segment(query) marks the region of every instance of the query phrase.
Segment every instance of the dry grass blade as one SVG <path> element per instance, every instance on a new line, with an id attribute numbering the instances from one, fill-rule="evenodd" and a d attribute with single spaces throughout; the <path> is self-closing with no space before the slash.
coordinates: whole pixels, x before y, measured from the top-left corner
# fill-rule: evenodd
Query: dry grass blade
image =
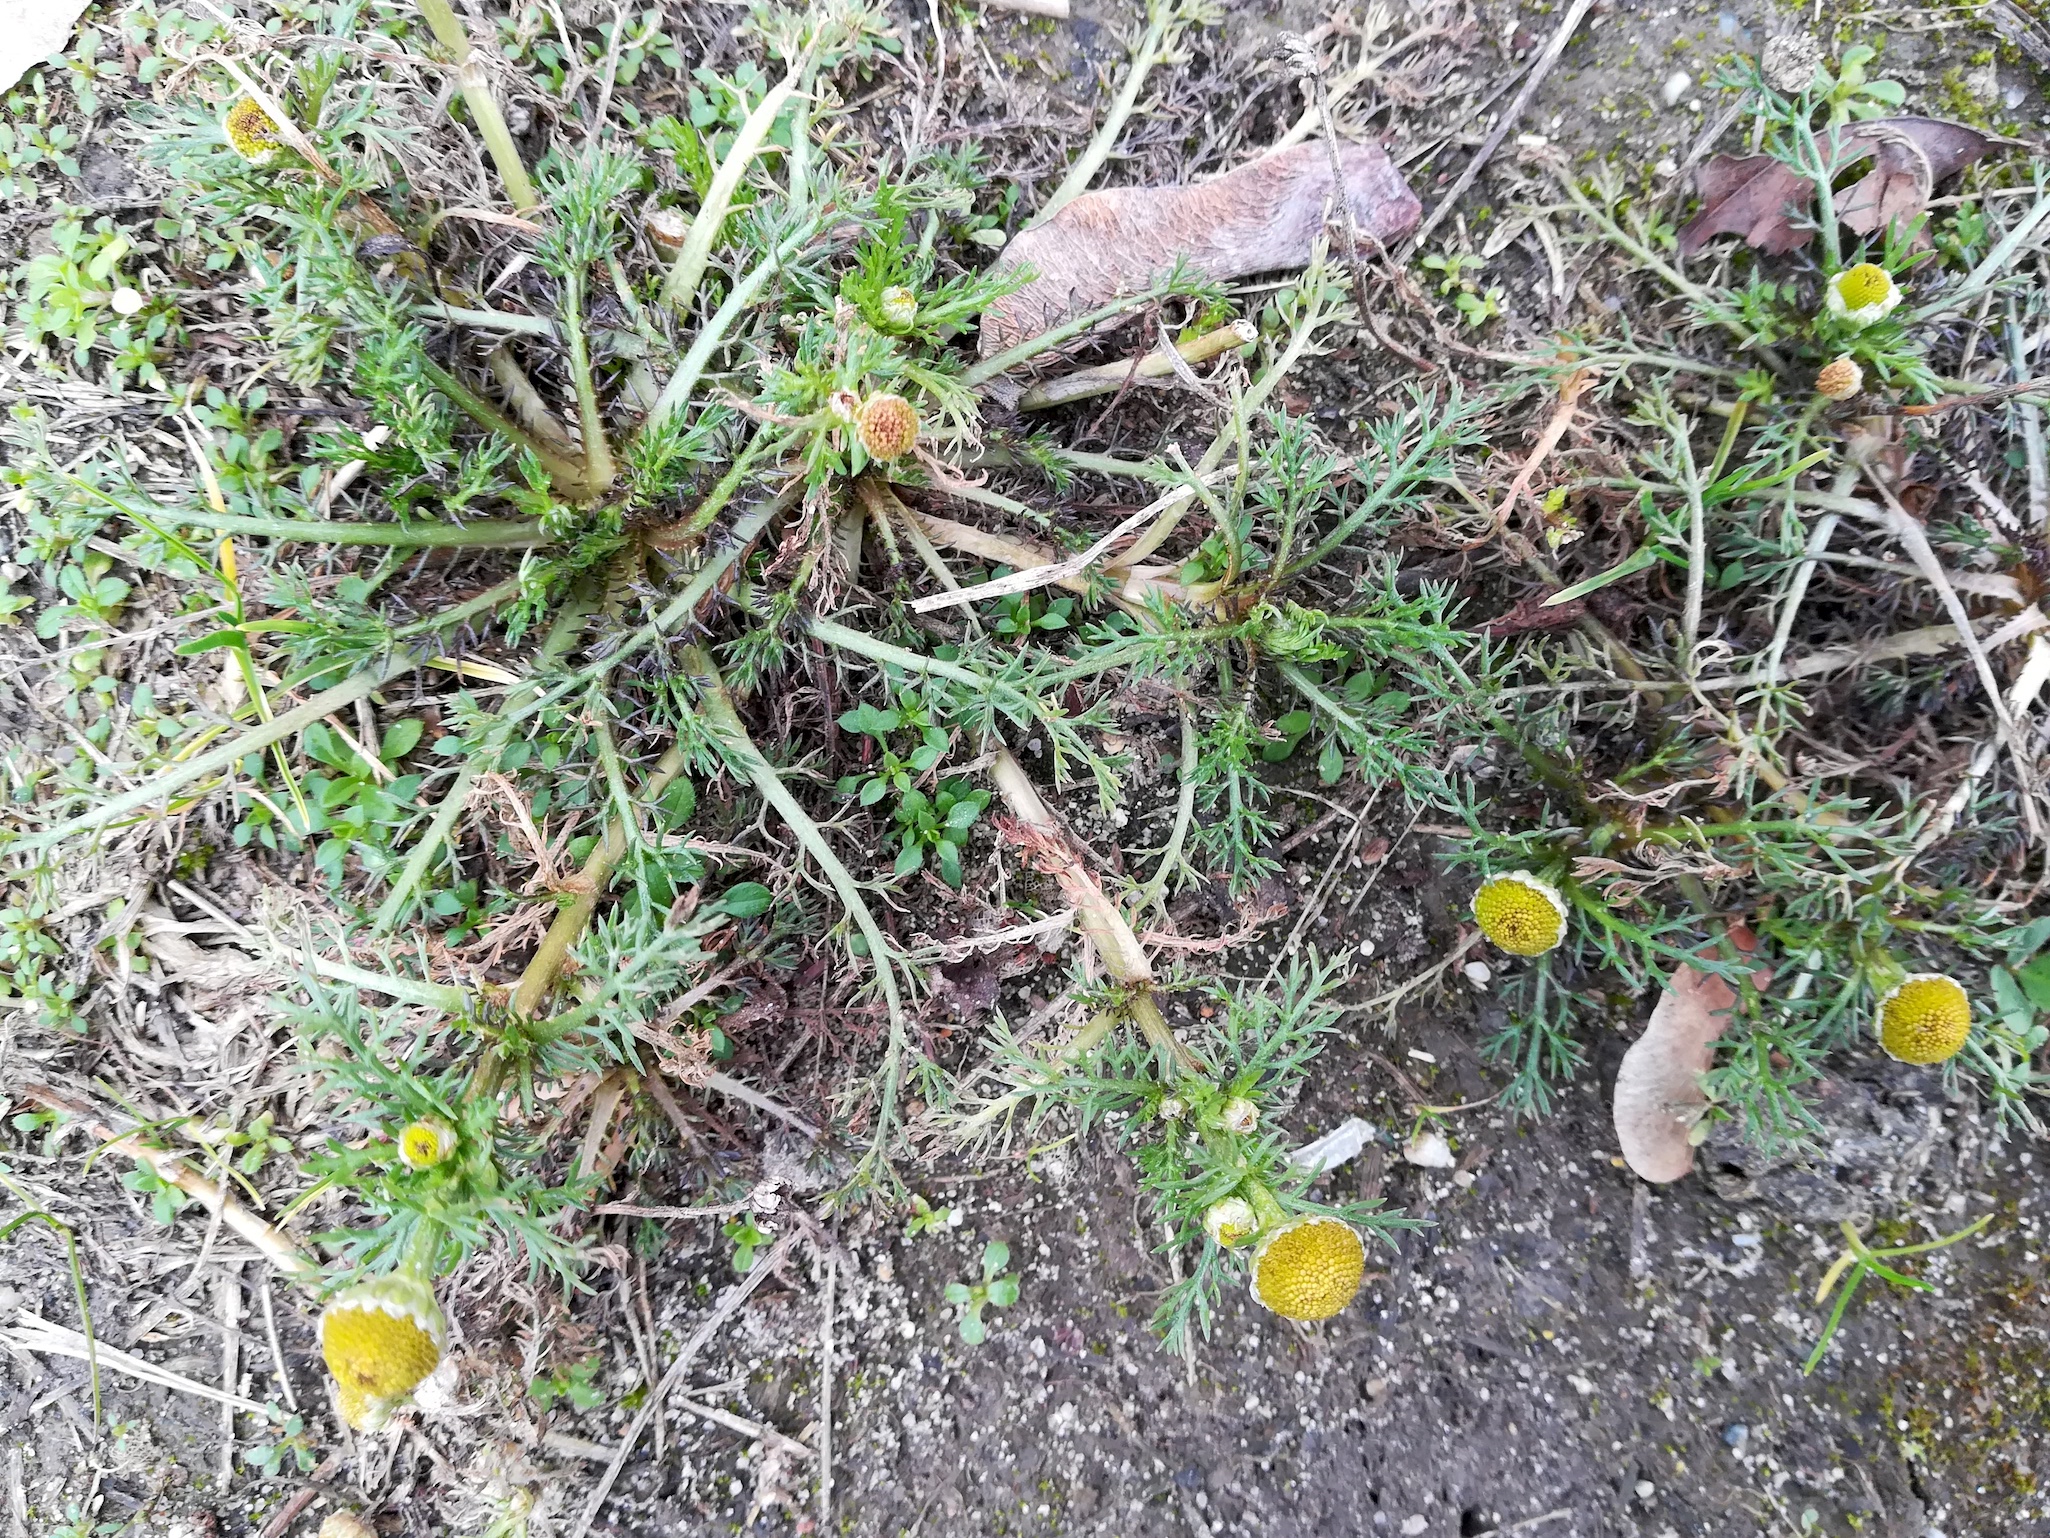
<path id="1" fill-rule="evenodd" d="M 23 1308 L 12 1327 L 0 1326 L 0 1347 L 88 1361 L 96 1357 L 100 1367 L 161 1388 L 226 1405 L 241 1412 L 267 1418 L 269 1411 L 265 1405 L 162 1367 L 104 1343 L 89 1342 L 82 1333 L 44 1319 Z"/>

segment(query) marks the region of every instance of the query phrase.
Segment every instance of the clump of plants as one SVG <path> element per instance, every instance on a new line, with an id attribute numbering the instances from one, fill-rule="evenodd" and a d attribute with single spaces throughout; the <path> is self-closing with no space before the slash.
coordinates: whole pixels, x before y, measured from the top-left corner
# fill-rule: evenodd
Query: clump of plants
<path id="1" fill-rule="evenodd" d="M 1584 432 L 1583 448 L 1524 471 L 1559 564 L 1530 567 L 1579 618 L 1520 648 L 1531 682 L 1504 695 L 1522 827 L 1471 800 L 1455 862 L 1475 873 L 1478 928 L 1511 961 L 1498 982 L 1511 1019 L 1491 1048 L 1510 1071 L 1508 1102 L 1535 1110 L 1580 1063 L 1579 1025 L 1645 994 L 1681 965 L 1718 976 L 1738 998 L 1706 1084 L 1710 1114 L 1766 1147 L 1800 1144 L 1817 1128 L 1806 1098 L 1831 1054 L 1864 1039 L 1988 1097 L 2001 1121 L 2035 1126 L 2042 1002 L 2020 986 L 2050 934 L 2031 914 L 2029 866 L 2044 836 L 2038 762 L 2018 734 L 2043 680 L 1985 637 L 2040 590 L 2045 530 L 1996 507 L 2001 497 L 1957 459 L 1960 432 L 1984 433 L 2027 461 L 2034 385 L 2008 386 L 1998 317 L 2030 313 L 2050 198 L 1933 200 L 1934 184 L 1981 160 L 1979 185 L 2017 180 L 1990 139 L 1964 126 L 1892 116 L 1901 88 L 1866 75 L 1871 49 L 1852 49 L 1837 63 L 1778 44 L 1762 64 L 1730 77 L 1750 145 L 1703 166 L 1696 215 L 1681 229 L 1612 170 L 1554 177 L 1581 247 L 1662 321 L 1625 337 L 1593 330 L 1560 338 L 1553 423 Z M 1921 720 L 1974 745 L 1953 768 L 1911 767 L 1904 733 Z M 1728 938 L 1732 919 L 1757 932 L 1755 953 Z"/>
<path id="2" fill-rule="evenodd" d="M 1137 900 L 1154 905 L 1215 869 L 1240 893 L 1274 869 L 1268 765 L 1294 755 L 1329 785 L 1354 777 L 1424 805 L 1452 805 L 1440 747 L 1478 724 L 1492 660 L 1454 621 L 1448 589 L 1399 583 L 1384 541 L 1479 444 L 1485 402 L 1417 389 L 1346 459 L 1278 405 L 1280 385 L 1352 317 L 1344 283 L 1323 256 L 1236 324 L 1205 443 L 1143 457 L 1076 453 L 983 414 L 988 383 L 1149 305 L 1213 328 L 1232 318 L 1227 296 L 1182 271 L 981 361 L 966 344 L 978 313 L 1025 275 L 984 272 L 986 238 L 1010 208 L 970 147 L 852 166 L 824 150 L 845 101 L 898 43 L 867 4 L 750 11 L 740 73 L 700 72 L 690 115 L 643 120 L 613 93 L 637 53 L 600 47 L 594 89 L 549 128 L 515 136 L 474 37 L 441 0 L 418 12 L 378 11 L 381 35 L 452 63 L 460 89 L 448 120 L 394 122 L 407 56 L 362 46 L 354 11 L 306 24 L 258 71 L 208 65 L 144 117 L 149 152 L 171 185 L 155 237 L 175 260 L 228 278 L 272 383 L 186 392 L 123 362 L 126 332 L 65 332 L 166 398 L 188 457 L 172 472 L 109 452 L 59 458 L 31 407 L 13 417 L 7 484 L 52 608 L 50 638 L 76 637 L 73 709 L 92 752 L 18 776 L 10 851 L 32 901 L 8 919 L 29 995 L 53 1025 L 67 1006 L 37 939 L 54 866 L 88 841 L 141 840 L 172 819 L 312 872 L 312 889 L 278 899 L 258 936 L 301 975 L 292 1018 L 338 1132 L 297 1176 L 348 1196 L 346 1225 L 317 1237 L 337 1262 L 293 1264 L 327 1294 L 321 1340 L 347 1420 L 381 1426 L 439 1364 L 448 1337 L 435 1286 L 462 1257 L 501 1244 L 573 1289 L 588 1242 L 574 1222 L 619 1165 L 712 1179 L 671 1143 L 677 1091 L 725 1096 L 801 1126 L 804 1118 L 721 1069 L 746 992 L 819 959 L 841 1006 L 874 1021 L 878 1049 L 845 1081 L 818 1149 L 842 1204 L 897 1193 L 906 1095 L 976 1118 L 913 1020 L 929 982 L 885 908 L 931 876 L 951 892 L 991 860 L 989 765 L 1010 805 L 1029 784 L 1006 745 L 1029 742 L 1056 783 L 1082 776 L 1115 808 L 1124 768 L 1098 735 L 1135 698 L 1161 703 L 1181 745 L 1174 828 Z M 1171 1337 L 1207 1322 L 1217 1285 L 1249 1255 L 1260 1301 L 1295 1318 L 1323 1317 L 1351 1298 L 1382 1211 L 1311 1203 L 1276 1124 L 1317 1051 L 1342 974 L 1323 965 L 1230 997 L 1193 977 L 1154 981 L 1121 915 L 1113 986 L 1077 985 L 1087 1022 L 1057 1046 L 1053 1080 L 1019 1080 L 1035 1116 L 1057 1102 L 1128 1142 L 1193 1268 L 1160 1315 Z M 173 612 L 180 656 L 224 671 L 218 703 L 163 717 L 113 697 L 130 577 Z M 1149 497 L 1149 520 L 1106 557 L 1062 565 L 1089 542 L 1036 504 L 1082 478 Z M 593 1126 L 572 1154 L 535 1109 L 571 1081 Z M 790 841 L 786 862 L 736 862 L 732 839 L 760 819 Z M 110 281 L 130 249 L 80 233 L 80 282 Z M 287 436 L 269 392 L 323 409 Z M 1048 870 L 1063 836 L 1042 829 L 1022 852 Z M 729 1232 L 744 1270 L 761 1233 L 745 1218 Z M 1179 1034 L 1166 1021 L 1180 1000 L 1214 1017 Z M 1001 1026 L 999 1073 L 1020 1069 Z"/>

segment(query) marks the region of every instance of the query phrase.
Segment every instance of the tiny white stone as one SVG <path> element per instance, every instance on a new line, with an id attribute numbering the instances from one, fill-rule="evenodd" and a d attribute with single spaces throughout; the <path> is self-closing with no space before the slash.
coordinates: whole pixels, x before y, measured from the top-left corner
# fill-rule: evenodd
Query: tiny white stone
<path id="1" fill-rule="evenodd" d="M 1486 990 L 1493 974 L 1486 963 L 1476 960 L 1465 963 L 1462 969 L 1463 974 L 1476 989 Z"/>
<path id="2" fill-rule="evenodd" d="M 114 291 L 110 299 L 111 306 L 117 314 L 125 317 L 134 315 L 141 310 L 146 302 L 143 295 L 133 287 L 123 286 Z"/>
<path id="3" fill-rule="evenodd" d="M 1452 1169 L 1457 1161 L 1447 1139 L 1440 1133 L 1433 1131 L 1421 1131 L 1411 1138 L 1404 1150 L 1404 1158 L 1409 1164 L 1428 1169 Z"/>
<path id="4" fill-rule="evenodd" d="M 1655 1493 L 1656 1487 L 1650 1480 L 1639 1480 L 1635 1486 L 1635 1492 L 1641 1500 L 1649 1500 Z"/>
<path id="5" fill-rule="evenodd" d="M 1693 83 L 1691 75 L 1684 71 L 1676 71 L 1667 77 L 1661 89 L 1661 96 L 1664 103 L 1669 108 L 1677 104 Z"/>
<path id="6" fill-rule="evenodd" d="M 1401 1532 L 1408 1538 L 1415 1538 L 1425 1532 L 1428 1526 L 1428 1519 L 1422 1513 L 1412 1515 L 1404 1520 L 1401 1526 Z"/>
<path id="7" fill-rule="evenodd" d="M 1678 174 L 1678 167 L 1670 157 L 1664 157 L 1654 164 L 1654 174 L 1660 177 L 1669 179 Z"/>

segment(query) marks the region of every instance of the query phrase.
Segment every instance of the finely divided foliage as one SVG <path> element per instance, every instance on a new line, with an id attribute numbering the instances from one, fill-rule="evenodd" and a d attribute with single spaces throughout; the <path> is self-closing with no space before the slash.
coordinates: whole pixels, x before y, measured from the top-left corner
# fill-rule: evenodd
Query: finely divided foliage
<path id="1" fill-rule="evenodd" d="M 1969 365 L 1968 301 L 2040 327 L 2040 202 L 2002 201 L 1851 249 L 1686 277 L 1661 213 L 1606 176 L 1561 182 L 1586 257 L 1672 301 L 1666 335 L 1562 337 L 1557 360 L 1475 388 L 1408 385 L 1341 455 L 1282 388 L 1362 321 L 1323 247 L 1297 281 L 1236 298 L 1178 271 L 1121 308 L 1209 332 L 1241 306 L 1256 338 L 1206 381 L 1198 436 L 1119 458 L 1024 433 L 988 392 L 1001 370 L 1049 366 L 1056 337 L 974 364 L 968 328 L 1023 276 L 984 271 L 986 237 L 1016 214 L 968 146 L 869 163 L 833 151 L 840 107 L 898 46 L 881 11 L 849 1 L 750 16 L 742 68 L 698 71 L 687 116 L 644 119 L 614 92 L 651 46 L 613 35 L 586 69 L 595 106 L 515 141 L 486 87 L 462 88 L 473 144 L 382 109 L 411 52 L 469 47 L 445 2 L 337 9 L 220 75 L 201 68 L 142 123 L 167 187 L 154 256 L 212 274 L 264 382 L 167 387 L 170 342 L 198 323 L 161 298 L 111 330 L 60 298 L 140 250 L 78 227 L 24 289 L 47 368 L 86 358 L 114 391 L 144 389 L 184 458 L 174 476 L 118 449 L 59 456 L 33 404 L 12 413 L 7 481 L 81 753 L 8 756 L 21 899 L 0 934 L 13 989 L 53 1028 L 75 1024 L 76 984 L 46 943 L 59 863 L 90 842 L 143 850 L 174 827 L 202 865 L 209 841 L 251 848 L 299 888 L 274 896 L 267 942 L 301 979 L 289 1012 L 339 1133 L 297 1173 L 350 1196 L 331 1281 L 398 1268 L 426 1276 L 501 1242 L 575 1287 L 588 1259 L 575 1222 L 622 1160 L 697 1185 L 717 1178 L 675 1150 L 673 1084 L 804 1119 L 720 1070 L 739 1028 L 803 985 L 831 1001 L 852 1066 L 812 1151 L 840 1204 L 894 1195 L 917 1148 L 1002 1141 L 1053 1116 L 1129 1151 L 1177 1259 L 1155 1323 L 1176 1344 L 1202 1332 L 1248 1255 L 1204 1226 L 1219 1203 L 1242 1202 L 1263 1234 L 1316 1212 L 1383 1235 L 1406 1221 L 1370 1202 L 1319 1203 L 1280 1125 L 1345 1011 L 1348 970 L 1307 951 L 1276 960 L 1269 986 L 1221 986 L 1201 967 L 1162 977 L 1108 943 L 1201 885 L 1254 912 L 1281 863 L 1280 785 L 1378 797 L 1391 827 L 1449 823 L 1460 908 L 1480 877 L 1524 871 L 1565 906 L 1564 938 L 1500 972 L 1507 1104 L 1542 1110 L 1604 996 L 1643 998 L 1681 961 L 1726 976 L 1741 1001 L 1708 1084 L 1712 1115 L 1769 1144 L 1797 1143 L 1813 1126 L 1803 1093 L 1901 975 L 1951 961 L 1993 1006 L 1943 1073 L 2029 1123 L 2049 929 L 2002 886 L 2035 827 L 2020 698 L 1946 694 L 1909 650 L 1858 654 L 1839 599 L 1808 596 L 1833 537 L 1866 553 L 1917 539 L 1989 576 L 2046 570 L 2041 529 L 1986 523 L 1948 502 L 1910 532 L 1893 519 L 1924 416 L 1881 438 L 1811 388 L 1817 369 L 1850 356 L 1896 406 L 1933 402 Z M 1066 837 L 998 816 L 982 771 L 1028 745 L 1055 784 L 1087 779 L 1106 813 L 1135 803 L 1120 743 L 1168 747 L 1173 816 L 1134 893 L 1102 895 L 1104 972 L 1079 974 L 1050 1023 L 995 1016 L 965 1055 L 935 1042 L 918 900 L 969 892 L 990 932 L 1045 916 L 1023 864 L 1107 889 Z M 1810 763 L 1809 687 L 1996 743 L 1948 782 L 1884 785 Z M 1524 517 L 1485 449 L 1505 420 L 1579 374 L 1604 422 Z M 219 681 L 177 713 L 116 679 L 127 607 L 144 581 L 180 655 Z M 1085 490 L 1151 504 L 1126 545 L 1020 593 L 945 595 L 1087 550 Z M 1767 147 L 1799 171 L 1828 139 L 1828 100 L 1743 81 Z M 1863 257 L 1907 278 L 1910 300 L 1854 325 L 1823 301 L 1825 280 Z M 627 1130 L 568 1159 L 538 1109 L 572 1079 Z M 1534 580 L 1580 609 L 1483 632 L 1461 610 Z M 252 104 L 278 133 L 252 158 L 223 124 Z M 446 1157 L 408 1162 L 396 1140 L 421 1122 L 448 1131 Z M 1000 1259 L 959 1299 L 976 1324 L 1004 1281 Z M 763 862 L 758 824 L 796 852 Z M 475 172 L 434 164 L 459 142 Z"/>

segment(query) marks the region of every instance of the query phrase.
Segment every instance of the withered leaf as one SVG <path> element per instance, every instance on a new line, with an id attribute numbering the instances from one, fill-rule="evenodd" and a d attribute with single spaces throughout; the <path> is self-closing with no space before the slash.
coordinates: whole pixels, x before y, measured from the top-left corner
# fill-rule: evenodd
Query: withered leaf
<path id="1" fill-rule="evenodd" d="M 1835 164 L 1837 171 L 1869 158 L 1874 168 L 1836 199 L 1838 220 L 1858 234 L 1871 234 L 1890 222 L 1912 219 L 1924 209 L 1934 186 L 2006 141 L 1951 121 L 1905 115 L 1859 123 L 1839 131 Z M 1693 255 L 1717 235 L 1734 234 L 1767 254 L 1786 254 L 1810 240 L 1814 188 L 1809 179 L 1769 154 L 1744 157 L 1716 156 L 1696 173 L 1702 207 L 1679 235 L 1680 253 Z"/>
<path id="2" fill-rule="evenodd" d="M 1723 978 L 1683 964 L 1675 970 L 1639 1039 L 1627 1051 L 1619 1067 L 1613 1098 L 1613 1119 L 1621 1153 L 1632 1171 L 1647 1180 L 1664 1184 L 1681 1178 L 1693 1168 L 1693 1128 L 1709 1104 L 1701 1082 L 1713 1063 L 1713 1045 L 1729 1025 L 1737 993 Z M 1731 936 L 1746 953 L 1755 941 L 1748 931 L 1733 925 Z M 1762 988 L 1771 975 L 1761 970 L 1753 979 Z"/>
<path id="3" fill-rule="evenodd" d="M 1697 174 L 1697 187 L 1702 199 L 1701 209 L 1680 234 L 1678 244 L 1682 255 L 1693 255 L 1714 236 L 1734 233 L 1756 248 L 1771 254 L 1786 254 L 1808 241 L 1811 231 L 1796 227 L 1792 218 L 1804 215 L 1814 195 L 1810 181 L 1770 154 L 1745 157 L 1718 156 L 1703 165 Z"/>
<path id="4" fill-rule="evenodd" d="M 1868 122 L 1845 136 L 1847 142 L 1871 143 L 1875 167 L 1837 199 L 1838 220 L 1857 234 L 1872 234 L 1890 222 L 1910 220 L 1923 210 L 1935 185 L 1966 167 L 1999 141 L 1964 125 L 1921 117 L 1902 117 Z"/>

